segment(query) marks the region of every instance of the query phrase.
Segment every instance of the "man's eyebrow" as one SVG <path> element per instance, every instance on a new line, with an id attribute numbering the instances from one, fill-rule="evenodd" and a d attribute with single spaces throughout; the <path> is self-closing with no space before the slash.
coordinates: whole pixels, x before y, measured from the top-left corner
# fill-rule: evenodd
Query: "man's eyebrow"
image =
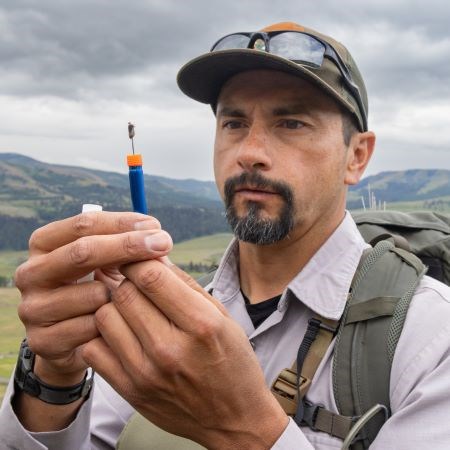
<path id="1" fill-rule="evenodd" d="M 307 103 L 299 102 L 288 105 L 276 107 L 271 111 L 274 116 L 280 116 L 293 115 L 307 112 L 309 109 Z M 219 108 L 217 114 L 219 116 L 233 117 L 242 118 L 246 117 L 244 110 L 232 106 L 228 106 L 224 106 Z"/>
<path id="2" fill-rule="evenodd" d="M 222 116 L 233 117 L 237 117 L 241 118 L 245 117 L 245 114 L 243 110 L 237 108 L 224 106 L 220 107 L 218 111 L 218 115 Z"/>

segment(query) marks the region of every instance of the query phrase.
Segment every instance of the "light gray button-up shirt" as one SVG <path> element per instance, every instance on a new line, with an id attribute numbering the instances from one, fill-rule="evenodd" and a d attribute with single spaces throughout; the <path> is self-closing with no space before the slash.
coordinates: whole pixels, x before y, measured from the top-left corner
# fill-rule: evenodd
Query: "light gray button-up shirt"
<path id="1" fill-rule="evenodd" d="M 414 295 L 394 357 L 391 374 L 390 391 L 392 415 L 382 428 L 371 446 L 372 450 L 421 450 L 427 448 L 435 450 L 450 450 L 450 288 L 428 277 L 424 277 Z M 282 296 L 277 309 L 255 330 L 246 310 L 240 290 L 237 266 L 238 254 L 237 242 L 233 241 L 228 248 L 210 286 L 213 290 L 213 295 L 221 301 L 236 321 L 242 326 L 254 348 L 269 387 L 283 368 L 291 367 L 307 327 L 308 320 L 316 313 L 331 319 L 339 319 L 343 312 L 351 281 L 363 251 L 366 246 L 350 215 L 346 214 L 342 223 L 297 276 L 288 285 Z M 21 450 L 48 449 L 78 450 L 83 449 L 113 449 L 122 430 L 134 411 L 104 380 L 96 376 L 95 388 L 90 398 L 81 408 L 76 419 L 67 429 L 50 433 L 28 433 L 18 421 L 10 405 L 13 387 L 11 382 L 0 413 L 0 449 L 16 448 Z M 272 449 L 277 450 L 312 449 L 340 449 L 343 442 L 326 434 L 298 426 L 292 419 Z M 308 398 L 334 412 L 338 413 L 333 395 L 331 368 L 334 341 L 329 348 L 314 377 Z"/>

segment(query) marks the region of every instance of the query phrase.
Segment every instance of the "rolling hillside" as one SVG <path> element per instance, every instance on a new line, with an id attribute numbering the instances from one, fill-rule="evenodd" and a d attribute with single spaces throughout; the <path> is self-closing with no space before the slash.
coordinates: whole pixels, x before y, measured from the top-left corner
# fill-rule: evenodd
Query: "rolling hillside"
<path id="1" fill-rule="evenodd" d="M 79 167 L 46 164 L 21 155 L 9 153 L 0 154 L 0 249 L 24 249 L 32 230 L 50 221 L 67 217 L 79 213 L 82 203 L 100 203 L 105 210 L 122 211 L 131 211 L 131 205 L 127 175 L 117 173 L 97 171 Z M 157 216 L 165 229 L 169 231 L 175 241 L 185 240 L 191 238 L 228 230 L 223 214 L 223 208 L 214 183 L 194 180 L 173 180 L 168 178 L 145 175 L 146 194 L 152 215 Z"/>
<path id="2" fill-rule="evenodd" d="M 378 201 L 385 202 L 389 204 L 419 202 L 422 209 L 446 210 L 450 209 L 450 170 L 426 170 L 412 169 L 414 170 L 386 172 L 364 178 L 359 184 L 350 190 L 348 201 L 348 205 L 349 209 L 362 208 L 361 196 L 365 198 L 366 207 L 368 204 L 369 190 L 374 193 Z"/>
<path id="3" fill-rule="evenodd" d="M 126 211 L 131 209 L 127 175 L 78 167 L 48 164 L 15 153 L 0 153 L 0 249 L 22 250 L 26 248 L 29 235 L 36 228 L 50 221 L 78 214 L 82 203 L 101 203 L 105 210 Z M 146 193 L 151 213 L 159 219 L 166 230 L 170 232 L 175 242 L 216 233 L 227 232 L 228 228 L 223 213 L 223 208 L 214 183 L 190 179 L 182 180 L 146 175 Z M 361 209 L 364 203 L 369 206 L 369 189 L 379 202 L 386 202 L 388 209 L 428 209 L 450 211 L 450 170 L 409 170 L 401 172 L 385 172 L 366 178 L 350 190 L 348 204 L 349 209 Z"/>

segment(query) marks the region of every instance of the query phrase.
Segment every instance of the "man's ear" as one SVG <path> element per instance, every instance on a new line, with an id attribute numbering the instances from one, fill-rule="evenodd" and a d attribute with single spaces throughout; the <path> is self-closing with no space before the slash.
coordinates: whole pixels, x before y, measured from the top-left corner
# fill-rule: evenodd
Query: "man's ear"
<path id="1" fill-rule="evenodd" d="M 354 185 L 358 183 L 362 176 L 369 162 L 374 150 L 376 137 L 374 133 L 370 131 L 360 133 L 356 133 L 352 136 L 350 144 L 348 148 L 347 157 L 347 162 L 344 182 L 348 185 Z"/>

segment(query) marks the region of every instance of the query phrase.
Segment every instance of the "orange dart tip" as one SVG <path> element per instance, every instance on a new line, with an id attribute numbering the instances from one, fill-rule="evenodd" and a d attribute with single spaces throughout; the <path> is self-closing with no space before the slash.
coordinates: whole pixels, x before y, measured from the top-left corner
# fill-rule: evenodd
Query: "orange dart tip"
<path id="1" fill-rule="evenodd" d="M 141 154 L 128 154 L 127 157 L 127 163 L 129 167 L 142 166 L 142 158 Z"/>

